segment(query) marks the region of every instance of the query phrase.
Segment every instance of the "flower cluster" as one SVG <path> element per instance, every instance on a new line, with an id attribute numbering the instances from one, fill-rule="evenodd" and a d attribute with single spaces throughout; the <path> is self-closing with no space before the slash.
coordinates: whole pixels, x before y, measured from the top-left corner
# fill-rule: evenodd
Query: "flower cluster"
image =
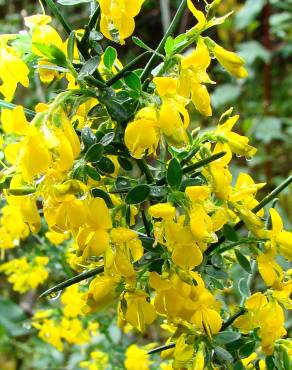
<path id="1" fill-rule="evenodd" d="M 196 20 L 195 26 L 182 35 L 165 39 L 164 50 L 154 52 L 144 70 L 135 69 L 135 61 L 124 67 L 118 59 L 116 50 L 111 46 L 103 50 L 100 43 L 100 32 L 95 39 L 88 29 L 71 32 L 65 41 L 50 24 L 51 18 L 44 14 L 25 18 L 26 35 L 1 35 L 0 91 L 3 96 L 1 116 L 3 139 L 0 146 L 3 156 L 1 178 L 5 182 L 0 223 L 0 247 L 9 260 L 0 267 L 19 293 L 35 288 L 48 277 L 46 266 L 55 247 L 64 243 L 72 246 L 67 263 L 92 280 L 80 290 L 71 278 L 64 286 L 70 285 L 61 296 L 62 314 L 53 310 L 40 311 L 34 315 L 33 324 L 42 339 L 62 351 L 66 342 L 72 344 L 88 343 L 99 324 L 90 321 L 84 324 L 83 318 L 117 304 L 117 320 L 121 330 L 126 327 L 144 333 L 149 325 L 160 322 L 169 335 L 161 356 L 168 360 L 161 364 L 161 369 L 188 369 L 221 368 L 226 361 L 242 365 L 238 352 L 252 341 L 251 352 L 257 347 L 255 357 L 242 360 L 253 366 L 252 360 L 264 370 L 264 358 L 277 352 L 280 343 L 291 348 L 285 340 L 284 309 L 291 309 L 291 272 L 277 258 L 292 260 L 292 233 L 285 230 L 279 213 L 272 207 L 267 215 L 262 208 L 291 182 L 291 177 L 261 203 L 255 198 L 265 183 L 255 183 L 249 174 L 240 172 L 235 179 L 229 166 L 234 156 L 254 157 L 257 149 L 249 144 L 249 139 L 234 128 L 239 119 L 231 107 L 220 118 L 216 127 L 209 131 L 194 127 L 189 108 L 193 107 L 201 116 L 209 117 L 213 114 L 207 86 L 214 84 L 207 71 L 213 58 L 235 78 L 245 78 L 248 74 L 240 57 L 218 45 L 205 34 L 206 30 L 223 22 L 226 17 L 215 17 L 218 0 L 206 6 L 206 13 L 197 9 L 191 0 L 182 1 L 176 17 L 180 16 L 186 5 Z M 144 0 L 98 0 L 100 13 L 91 25 L 101 31 L 106 38 L 122 44 L 134 32 L 134 18 L 140 11 Z M 12 101 L 18 82 L 27 88 L 33 67 L 37 70 L 42 84 L 61 82 L 68 87 L 45 103 L 38 103 L 33 110 L 6 103 Z M 38 233 L 52 243 L 44 256 L 14 258 L 10 249 L 23 245 L 31 235 Z M 124 365 L 128 370 L 149 369 L 152 363 L 147 354 L 148 347 L 142 348 L 132 345 L 127 349 Z M 230 271 L 235 267 L 241 268 L 242 279 L 238 282 L 242 300 L 229 305 L 224 299 L 230 279 Z M 108 355 L 98 351 L 92 351 L 89 360 L 81 363 L 81 367 L 91 369 L 105 369 L 109 362 Z M 248 283 L 257 270 L 268 290 L 250 295 Z M 192 51 L 186 55 L 183 51 L 190 46 Z M 75 282 L 83 280 L 82 274 L 77 276 Z M 152 62 L 162 57 L 162 64 Z"/>

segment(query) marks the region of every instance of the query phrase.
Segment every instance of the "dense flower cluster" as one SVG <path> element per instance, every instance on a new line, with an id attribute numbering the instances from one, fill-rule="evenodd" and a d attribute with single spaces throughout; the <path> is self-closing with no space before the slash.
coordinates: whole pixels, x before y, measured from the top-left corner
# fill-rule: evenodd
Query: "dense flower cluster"
<path id="1" fill-rule="evenodd" d="M 234 180 L 229 166 L 233 156 L 253 157 L 257 151 L 235 127 L 239 119 L 229 108 L 220 118 L 216 127 L 209 131 L 193 130 L 189 109 L 192 105 L 205 118 L 213 115 L 207 86 L 214 83 L 207 71 L 214 57 L 227 72 L 237 78 L 247 77 L 244 61 L 236 54 L 221 47 L 202 33 L 225 20 L 214 16 L 218 0 L 208 5 L 205 13 L 197 9 L 192 1 L 188 0 L 187 5 L 196 20 L 196 25 L 184 34 L 166 40 L 162 64 L 151 66 L 155 53 L 148 64 L 152 69 L 153 79 L 142 70 L 122 66 L 113 47 L 98 49 L 99 43 L 84 30 L 73 32 L 65 41 L 50 24 L 51 17 L 39 14 L 25 18 L 26 35 L 1 35 L 0 91 L 4 98 L 1 113 L 2 133 L 1 150 L 3 154 L 1 180 L 4 185 L 0 224 L 0 247 L 7 259 L 0 267 L 16 290 L 22 293 L 35 288 L 47 279 L 50 254 L 55 247 L 68 249 L 67 265 L 78 271 L 97 271 L 87 286 L 70 285 L 61 295 L 62 313 L 49 310 L 36 312 L 32 323 L 43 340 L 63 351 L 64 342 L 72 344 L 88 343 L 99 324 L 82 319 L 117 303 L 118 325 L 125 331 L 127 326 L 142 333 L 153 323 L 162 318 L 162 326 L 169 334 L 166 347 L 162 352 L 163 362 L 160 369 L 196 369 L 220 369 L 226 361 L 242 363 L 249 368 L 265 369 L 265 355 L 271 356 L 279 345 L 291 354 L 291 343 L 285 340 L 284 309 L 291 309 L 291 272 L 276 257 L 292 260 L 292 233 L 285 230 L 279 213 L 272 207 L 266 215 L 256 196 L 265 183 L 256 183 L 248 174 L 241 172 Z M 134 32 L 134 18 L 140 11 L 144 0 L 100 0 L 100 30 L 106 38 L 122 43 Z M 34 111 L 7 104 L 13 99 L 18 84 L 28 87 L 34 68 L 43 84 L 60 81 L 68 87 L 47 102 L 36 104 Z M 248 278 L 240 280 L 243 301 L 228 305 L 224 298 L 228 287 L 229 269 L 238 264 L 251 275 L 258 271 L 267 290 L 249 295 Z M 20 249 L 32 235 L 38 233 L 52 242 L 44 256 L 33 255 L 14 258 L 11 249 Z M 124 366 L 129 370 L 149 369 L 152 363 L 147 353 L 150 347 L 140 348 L 132 344 L 126 351 Z M 92 351 L 89 360 L 81 363 L 80 367 L 94 370 L 106 368 L 110 358 L 103 352 Z M 252 357 L 238 357 L 238 349 L 250 342 L 254 343 Z M 243 223 L 249 235 L 236 231 Z M 192 51 L 186 55 L 182 52 L 190 45 Z"/>

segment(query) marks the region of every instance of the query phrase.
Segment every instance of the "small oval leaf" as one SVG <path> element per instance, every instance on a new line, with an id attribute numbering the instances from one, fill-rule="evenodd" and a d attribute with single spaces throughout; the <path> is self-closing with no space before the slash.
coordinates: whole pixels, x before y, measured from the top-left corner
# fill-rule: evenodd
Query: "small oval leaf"
<path id="1" fill-rule="evenodd" d="M 92 188 L 94 189 L 91 189 L 91 193 L 94 198 L 96 198 L 98 197 L 103 199 L 108 207 L 109 208 L 113 208 L 114 206 L 114 205 L 109 194 L 101 189 L 96 188 Z"/>
<path id="2" fill-rule="evenodd" d="M 144 184 L 142 185 L 138 185 L 132 189 L 130 190 L 125 199 L 125 202 L 128 204 L 137 204 L 141 203 L 146 200 L 150 193 L 150 188 L 148 185 Z"/>
<path id="3" fill-rule="evenodd" d="M 95 143 L 89 148 L 85 155 L 85 160 L 88 162 L 98 162 L 102 157 L 104 150 L 103 146 L 101 144 L 97 143 Z"/>
<path id="4" fill-rule="evenodd" d="M 167 175 L 167 181 L 170 186 L 174 189 L 178 189 L 181 183 L 182 179 L 182 170 L 180 165 L 177 159 L 175 158 L 173 158 L 170 162 L 168 166 Z"/>

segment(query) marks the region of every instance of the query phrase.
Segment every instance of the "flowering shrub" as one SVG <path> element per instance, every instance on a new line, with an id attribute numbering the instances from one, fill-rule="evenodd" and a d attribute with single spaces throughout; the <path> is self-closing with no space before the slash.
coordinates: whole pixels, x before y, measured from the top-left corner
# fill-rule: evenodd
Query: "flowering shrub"
<path id="1" fill-rule="evenodd" d="M 236 79 L 248 77 L 243 60 L 234 52 L 225 50 L 208 36 L 208 30 L 223 23 L 229 15 L 217 17 L 218 0 L 206 5 L 203 13 L 192 0 L 182 0 L 169 29 L 155 51 L 133 36 L 134 43 L 144 51 L 124 67 L 115 50 L 104 38 L 123 45 L 134 32 L 135 18 L 141 10 L 143 0 L 99 0 L 83 30 L 73 30 L 52 0 L 45 0 L 47 7 L 63 27 L 68 38 L 63 38 L 52 25 L 52 18 L 44 13 L 25 17 L 26 32 L 0 36 L 1 48 L 0 77 L 2 137 L 1 179 L 4 198 L 2 203 L 0 225 L 0 247 L 4 261 L 0 268 L 16 291 L 23 293 L 35 288 L 61 267 L 71 277 L 44 292 L 41 297 L 57 298 L 62 289 L 60 309 L 47 308 L 33 313 L 32 324 L 42 339 L 63 352 L 66 345 L 90 343 L 104 325 L 102 313 L 116 305 L 117 323 L 123 332 L 135 331 L 144 334 L 157 322 L 166 334 L 156 336 L 167 343 L 130 344 L 118 365 L 107 354 L 94 348 L 79 367 L 91 369 L 124 368 L 129 370 L 157 368 L 166 369 L 290 369 L 292 345 L 286 335 L 284 311 L 291 308 L 291 270 L 288 263 L 292 258 L 292 233 L 285 230 L 280 216 L 274 206 L 265 212 L 264 207 L 292 182 L 291 176 L 259 202 L 255 196 L 266 184 L 256 182 L 246 173 L 240 173 L 234 180 L 229 166 L 234 155 L 252 158 L 256 153 L 248 138 L 239 133 L 239 116 L 230 108 L 219 118 L 217 127 L 202 131 L 192 126 L 189 111 L 192 107 L 205 117 L 213 116 L 207 85 L 215 83 L 208 71 L 213 58 Z M 19 84 L 28 88 L 35 72 L 44 85 L 58 83 L 62 86 L 45 102 L 39 102 L 33 110 L 11 103 Z M 187 6 L 194 18 L 194 27 L 175 37 L 174 32 Z M 251 284 L 257 273 L 261 275 L 262 289 L 251 291 Z M 229 298 L 232 282 L 238 284 L 239 297 Z M 146 60 L 143 70 L 137 67 Z M 80 1 L 61 1 L 70 4 Z M 161 353 L 161 360 L 154 353 Z"/>

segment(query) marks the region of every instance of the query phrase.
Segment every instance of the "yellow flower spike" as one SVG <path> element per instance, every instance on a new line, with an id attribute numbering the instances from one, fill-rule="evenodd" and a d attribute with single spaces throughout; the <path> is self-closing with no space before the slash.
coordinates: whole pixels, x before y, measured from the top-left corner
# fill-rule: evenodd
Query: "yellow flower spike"
<path id="1" fill-rule="evenodd" d="M 27 122 L 23 107 L 21 106 L 16 106 L 13 110 L 7 109 L 2 109 L 1 114 L 1 121 L 4 132 L 9 133 L 14 133 L 18 135 L 25 135 L 28 133 L 29 129 L 29 123 Z"/>
<path id="2" fill-rule="evenodd" d="M 206 24 L 206 18 L 203 12 L 202 12 L 197 9 L 196 8 L 193 3 L 192 0 L 187 0 L 187 4 L 189 9 L 194 16 L 197 20 L 198 22 L 194 29 L 196 29 L 200 31 L 203 29 Z"/>
<path id="3" fill-rule="evenodd" d="M 130 346 L 129 346 L 126 351 L 126 358 L 124 364 L 126 369 L 129 370 L 149 370 L 152 363 L 149 358 L 146 350 L 138 347 L 138 346 L 134 344 Z"/>
<path id="4" fill-rule="evenodd" d="M 246 78 L 248 75 L 248 73 L 244 67 L 245 63 L 243 59 L 239 57 L 236 53 L 225 50 L 225 49 L 217 44 L 215 44 L 215 46 L 212 50 L 215 56 L 218 61 L 227 71 L 233 75 L 238 78 Z"/>

